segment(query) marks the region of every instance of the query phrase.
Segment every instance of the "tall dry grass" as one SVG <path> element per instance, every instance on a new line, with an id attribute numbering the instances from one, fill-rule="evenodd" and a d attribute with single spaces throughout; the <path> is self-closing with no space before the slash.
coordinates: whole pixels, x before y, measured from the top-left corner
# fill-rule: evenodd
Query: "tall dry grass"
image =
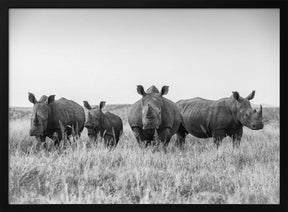
<path id="1" fill-rule="evenodd" d="M 233 149 L 230 138 L 225 138 L 217 151 L 211 139 L 199 139 L 188 135 L 183 150 L 174 146 L 174 136 L 165 153 L 161 148 L 151 147 L 144 149 L 139 147 L 127 123 L 127 116 L 128 106 L 122 107 L 109 108 L 124 119 L 124 132 L 117 147 L 111 151 L 105 148 L 101 143 L 96 144 L 89 142 L 85 128 L 78 142 L 61 149 L 52 149 L 48 151 L 36 148 L 36 139 L 28 135 L 29 129 L 29 120 L 27 116 L 20 119 L 11 119 L 9 135 L 9 202 L 13 204 L 40 203 L 52 204 L 57 203 L 105 204 L 114 203 L 120 204 L 125 203 L 168 203 L 193 204 L 197 203 L 228 204 L 272 204 L 279 203 L 279 120 L 267 122 L 263 130 L 255 131 L 244 128 L 244 135 L 239 149 Z M 269 114 L 274 118 L 278 115 Z"/>

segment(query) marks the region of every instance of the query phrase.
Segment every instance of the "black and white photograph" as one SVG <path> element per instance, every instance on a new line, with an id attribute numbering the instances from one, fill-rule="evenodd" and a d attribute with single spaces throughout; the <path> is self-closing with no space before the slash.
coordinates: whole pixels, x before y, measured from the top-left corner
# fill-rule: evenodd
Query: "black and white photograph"
<path id="1" fill-rule="evenodd" d="M 280 8 L 185 8 L 156 9 L 142 8 L 137 9 L 81 8 L 9 8 L 9 15 L 9 162 L 9 204 L 210 204 L 280 204 L 280 46 Z"/>

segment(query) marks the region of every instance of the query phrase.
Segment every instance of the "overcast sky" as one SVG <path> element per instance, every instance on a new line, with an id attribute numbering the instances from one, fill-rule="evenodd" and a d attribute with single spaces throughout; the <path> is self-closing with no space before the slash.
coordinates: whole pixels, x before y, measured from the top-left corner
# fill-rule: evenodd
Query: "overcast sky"
<path id="1" fill-rule="evenodd" d="M 9 90 L 10 106 L 33 106 L 28 100 L 28 92 L 33 92 L 38 100 L 43 95 L 56 95 L 56 99 L 63 97 L 74 100 L 83 106 L 83 100 L 87 100 L 93 105 L 105 100 L 108 104 L 132 104 L 141 97 L 136 91 L 136 85 L 142 84 L 145 89 L 154 84 L 160 90 L 163 85 L 169 85 L 169 91 L 166 97 L 174 101 L 200 96 L 207 99 L 217 99 L 230 96 L 233 91 L 238 91 L 240 95 L 246 97 L 252 90 L 256 90 L 256 95 L 251 102 L 255 104 L 267 104 L 279 107 L 279 9 L 9 9 Z"/>

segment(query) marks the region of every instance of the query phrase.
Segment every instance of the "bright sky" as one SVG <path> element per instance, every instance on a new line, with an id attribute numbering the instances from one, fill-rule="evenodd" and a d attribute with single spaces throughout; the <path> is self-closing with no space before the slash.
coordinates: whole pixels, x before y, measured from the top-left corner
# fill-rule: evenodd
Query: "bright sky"
<path id="1" fill-rule="evenodd" d="M 200 96 L 207 99 L 217 99 L 230 96 L 233 91 L 238 91 L 244 98 L 253 90 L 257 91 L 252 103 L 279 106 L 279 9 L 9 9 L 9 90 L 10 106 L 33 106 L 28 100 L 28 92 L 33 92 L 38 100 L 43 95 L 56 95 L 56 99 L 63 97 L 74 100 L 83 106 L 83 100 L 88 100 L 93 106 L 103 100 L 110 104 L 131 104 L 140 99 L 140 95 L 136 93 L 136 85 L 141 84 L 146 89 L 152 85 L 158 86 L 159 91 L 163 85 L 169 85 L 169 92 L 166 97 L 174 101 Z"/>

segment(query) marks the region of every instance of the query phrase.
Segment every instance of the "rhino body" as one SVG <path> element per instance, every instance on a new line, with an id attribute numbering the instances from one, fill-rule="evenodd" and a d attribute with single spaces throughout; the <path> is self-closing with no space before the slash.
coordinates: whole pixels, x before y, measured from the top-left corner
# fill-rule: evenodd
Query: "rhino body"
<path id="1" fill-rule="evenodd" d="M 86 129 L 87 127 L 89 139 L 96 140 L 98 134 L 103 138 L 105 143 L 106 147 L 116 147 L 119 141 L 121 135 L 123 131 L 123 125 L 122 121 L 120 117 L 110 112 L 105 112 L 105 114 L 102 110 L 105 105 L 105 101 L 101 101 L 99 107 L 96 107 L 92 108 L 88 102 L 84 100 L 84 107 L 89 110 L 88 111 L 88 118 L 86 123 L 85 124 Z"/>
<path id="2" fill-rule="evenodd" d="M 253 110 L 249 101 L 256 95 L 254 90 L 248 97 L 244 98 L 240 97 L 239 93 L 235 92 L 228 98 L 224 98 L 217 100 L 208 100 L 200 98 L 199 97 L 185 100 L 181 100 L 176 103 L 180 110 L 182 117 L 182 122 L 177 134 L 179 140 L 184 142 L 185 136 L 189 133 L 199 138 L 206 138 L 213 137 L 214 141 L 218 148 L 220 141 L 226 136 L 230 136 L 233 140 L 233 146 L 239 146 L 243 131 L 243 125 L 253 130 L 258 130 L 263 128 L 262 117 L 262 107 L 260 104 L 260 111 Z"/>
<path id="3" fill-rule="evenodd" d="M 84 127 L 85 120 L 85 116 L 84 109 L 77 103 L 71 100 L 65 98 L 61 98 L 54 101 L 55 95 L 52 95 L 48 97 L 44 95 L 38 102 L 35 97 L 32 93 L 29 93 L 29 101 L 34 104 L 31 120 L 30 136 L 34 136 L 44 142 L 46 137 L 52 138 L 57 145 L 64 134 L 63 130 L 68 138 L 74 131 L 79 137 Z M 57 138 L 54 138 L 56 134 Z"/>
<path id="4" fill-rule="evenodd" d="M 167 146 L 171 138 L 177 131 L 180 125 L 181 120 L 181 116 L 179 111 L 175 103 L 168 99 L 162 96 L 168 94 L 168 86 L 163 86 L 161 92 L 154 86 L 151 86 L 145 93 L 143 86 L 139 85 L 137 87 L 137 92 L 143 97 L 132 105 L 128 113 L 128 122 L 137 140 L 140 145 L 146 142 L 146 147 L 156 137 Z"/>

